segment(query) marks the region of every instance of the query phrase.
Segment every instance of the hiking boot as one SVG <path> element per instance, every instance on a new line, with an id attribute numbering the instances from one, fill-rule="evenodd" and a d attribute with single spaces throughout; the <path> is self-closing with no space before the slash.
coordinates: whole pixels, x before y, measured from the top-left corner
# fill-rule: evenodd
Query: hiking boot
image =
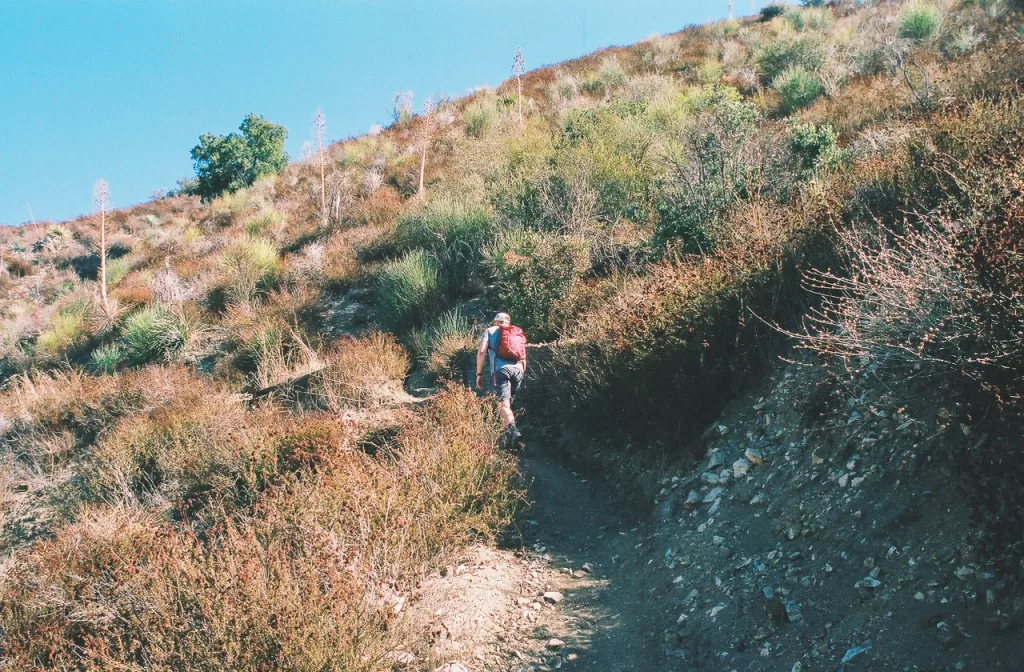
<path id="1" fill-rule="evenodd" d="M 505 443 L 508 449 L 522 448 L 522 435 L 513 423 L 506 428 L 504 437 Z"/>

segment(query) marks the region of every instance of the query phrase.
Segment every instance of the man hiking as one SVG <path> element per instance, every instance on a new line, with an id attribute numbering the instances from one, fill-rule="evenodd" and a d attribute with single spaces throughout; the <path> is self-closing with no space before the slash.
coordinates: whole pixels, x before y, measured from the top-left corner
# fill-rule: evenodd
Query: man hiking
<path id="1" fill-rule="evenodd" d="M 484 367 L 489 354 L 489 372 L 499 404 L 499 412 L 505 423 L 506 438 L 510 446 L 514 445 L 522 438 L 516 427 L 514 415 L 511 406 L 512 399 L 522 384 L 526 366 L 526 341 L 525 336 L 519 327 L 512 326 L 509 314 L 501 312 L 494 316 L 493 324 L 482 333 L 477 353 L 476 364 L 476 387 L 482 389 L 484 385 Z"/>

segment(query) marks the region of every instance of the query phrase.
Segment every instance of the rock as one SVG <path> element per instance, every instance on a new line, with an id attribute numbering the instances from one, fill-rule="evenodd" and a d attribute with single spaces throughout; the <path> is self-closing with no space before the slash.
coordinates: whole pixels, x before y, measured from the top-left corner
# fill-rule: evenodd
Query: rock
<path id="1" fill-rule="evenodd" d="M 766 496 L 762 493 L 758 493 L 750 500 L 749 505 L 757 505 L 761 504 L 766 501 Z"/>
<path id="2" fill-rule="evenodd" d="M 386 658 L 394 665 L 401 667 L 407 667 L 413 665 L 416 661 L 416 657 L 412 653 L 404 651 L 394 651 L 387 654 Z"/>
<path id="3" fill-rule="evenodd" d="M 469 668 L 460 662 L 456 661 L 449 661 L 434 671 L 436 672 L 470 672 Z"/>
<path id="4" fill-rule="evenodd" d="M 859 581 L 855 584 L 855 588 L 867 588 L 865 589 L 873 590 L 881 586 L 881 582 L 877 579 L 871 576 L 869 576 Z"/>
<path id="5" fill-rule="evenodd" d="M 717 486 L 707 493 L 707 494 L 703 499 L 703 503 L 710 503 L 718 500 L 725 491 L 723 487 Z"/>
<path id="6" fill-rule="evenodd" d="M 951 626 L 947 622 L 943 621 L 936 624 L 936 630 L 939 644 L 947 648 L 952 648 L 958 645 L 964 639 L 960 632 Z"/>
<path id="7" fill-rule="evenodd" d="M 684 505 L 685 508 L 691 510 L 699 507 L 703 500 L 703 497 L 698 490 L 691 490 L 688 495 Z"/>
<path id="8" fill-rule="evenodd" d="M 722 611 L 726 608 L 726 604 L 719 604 L 712 608 L 708 613 L 708 617 L 713 619 Z"/>
<path id="9" fill-rule="evenodd" d="M 753 448 L 749 448 L 744 452 L 744 457 L 751 463 L 755 465 L 764 465 L 764 460 L 763 454 L 760 449 Z"/>
<path id="10" fill-rule="evenodd" d="M 545 643 L 545 647 L 550 650 L 558 650 L 565 646 L 565 642 L 561 640 L 556 638 L 552 638 Z"/>
<path id="11" fill-rule="evenodd" d="M 740 479 L 746 477 L 750 470 L 752 465 L 748 460 L 741 458 L 732 464 L 733 475 L 736 479 Z"/>
<path id="12" fill-rule="evenodd" d="M 656 519 L 662 523 L 670 521 L 674 517 L 675 509 L 675 498 L 669 498 L 662 502 L 656 507 L 655 512 Z"/>
<path id="13" fill-rule="evenodd" d="M 872 642 L 869 640 L 860 646 L 851 648 L 847 650 L 844 656 L 840 662 L 844 665 L 859 656 L 872 649 Z"/>
<path id="14" fill-rule="evenodd" d="M 717 474 L 710 472 L 705 472 L 701 474 L 700 480 L 705 484 L 714 486 L 719 484 L 719 477 Z"/>
<path id="15" fill-rule="evenodd" d="M 801 611 L 798 603 L 794 600 L 787 600 L 784 605 L 786 620 L 790 622 L 796 622 L 802 619 Z"/>
<path id="16" fill-rule="evenodd" d="M 557 604 L 564 600 L 564 596 L 560 592 L 554 591 L 550 591 L 548 592 L 544 592 L 542 596 L 545 602 L 552 604 Z"/>
<path id="17" fill-rule="evenodd" d="M 803 666 L 801 662 L 796 662 L 792 667 L 790 672 L 803 672 Z"/>
<path id="18" fill-rule="evenodd" d="M 708 465 L 708 470 L 713 471 L 723 466 L 726 462 L 726 455 L 724 451 L 717 451 L 711 455 Z"/>
<path id="19" fill-rule="evenodd" d="M 849 479 L 849 474 L 845 473 L 840 476 L 837 480 L 839 487 L 844 488 L 848 485 Z"/>
<path id="20" fill-rule="evenodd" d="M 582 564 L 582 568 L 581 566 L 582 571 L 588 574 L 592 574 L 594 569 L 593 565 L 591 563 L 587 562 Z"/>

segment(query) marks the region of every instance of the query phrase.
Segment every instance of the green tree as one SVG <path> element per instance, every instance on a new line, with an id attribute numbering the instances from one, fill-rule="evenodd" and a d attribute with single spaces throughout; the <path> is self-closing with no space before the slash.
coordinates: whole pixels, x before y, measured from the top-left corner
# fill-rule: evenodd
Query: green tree
<path id="1" fill-rule="evenodd" d="M 200 143 L 191 150 L 198 181 L 192 192 L 208 201 L 226 192 L 232 192 L 252 184 L 261 177 L 279 172 L 287 165 L 288 157 L 283 148 L 287 132 L 284 127 L 265 120 L 261 115 L 248 114 L 239 127 L 240 133 L 231 133 L 225 136 L 206 134 L 200 135 Z"/>

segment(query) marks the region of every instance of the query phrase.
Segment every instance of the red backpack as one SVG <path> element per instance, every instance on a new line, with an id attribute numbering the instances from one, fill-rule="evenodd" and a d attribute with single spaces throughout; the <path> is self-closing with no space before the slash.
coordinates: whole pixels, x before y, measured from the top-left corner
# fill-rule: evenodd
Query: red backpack
<path id="1" fill-rule="evenodd" d="M 496 353 L 499 358 L 508 361 L 520 362 L 526 359 L 526 347 L 527 339 L 522 329 L 517 326 L 511 325 L 507 327 L 499 327 L 499 338 Z"/>

